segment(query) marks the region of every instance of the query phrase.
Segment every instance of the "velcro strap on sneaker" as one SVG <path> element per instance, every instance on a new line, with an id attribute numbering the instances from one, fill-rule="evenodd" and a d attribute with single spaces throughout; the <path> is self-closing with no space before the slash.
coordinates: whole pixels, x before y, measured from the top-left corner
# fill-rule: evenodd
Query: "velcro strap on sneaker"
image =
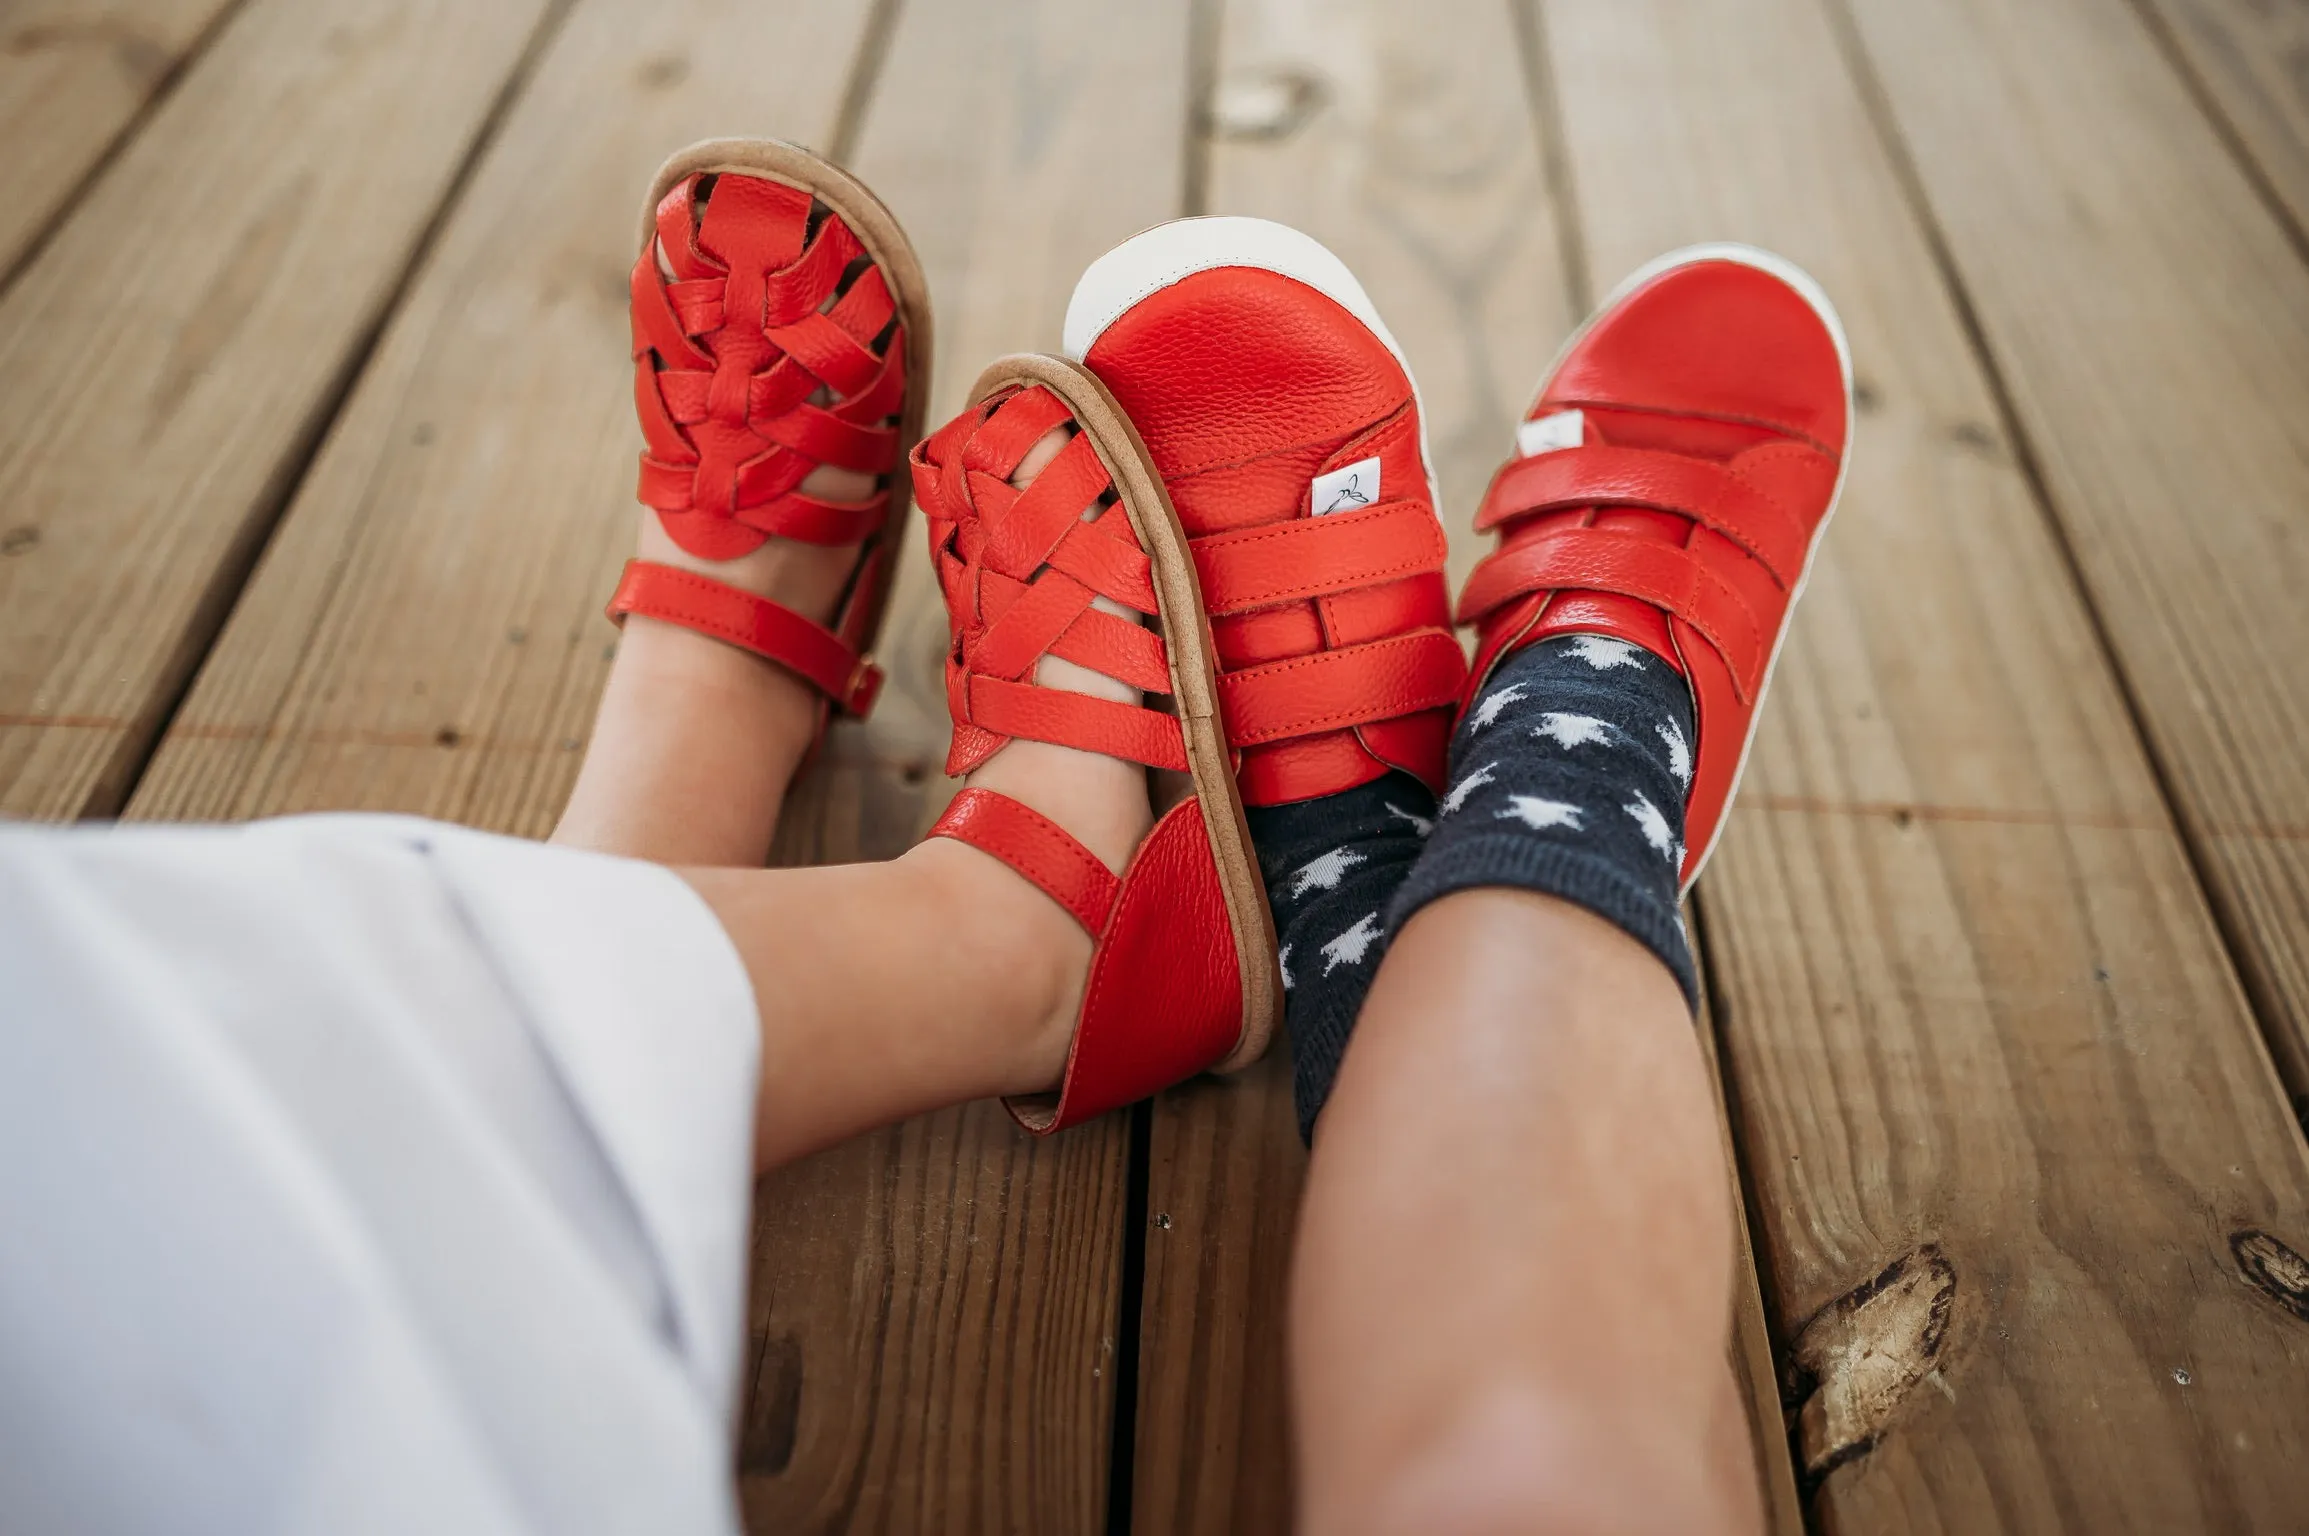
<path id="1" fill-rule="evenodd" d="M 1456 703 L 1465 681 L 1465 657 L 1456 638 L 1446 629 L 1428 628 L 1375 641 L 1242 668 L 1220 677 L 1220 704 L 1232 745 L 1253 746 L 1395 718 Z"/>
<path id="2" fill-rule="evenodd" d="M 1534 592 L 1563 588 L 1625 595 L 1659 608 L 1690 625 L 1723 657 L 1742 703 L 1754 699 L 1768 658 L 1765 630 L 1739 592 L 1689 551 L 1637 534 L 1590 527 L 1568 527 L 1499 550 L 1475 568 L 1462 594 L 1459 621 L 1473 624 L 1498 606 Z"/>
<path id="3" fill-rule="evenodd" d="M 1066 909 L 1096 940 L 1102 934 L 1122 883 L 1099 858 L 1052 820 L 1011 797 L 990 790 L 971 788 L 960 791 L 927 835 L 964 842 L 1004 862 Z"/>
<path id="4" fill-rule="evenodd" d="M 691 629 L 766 658 L 809 682 L 845 713 L 862 719 L 872 708 L 884 679 L 880 669 L 834 632 L 787 607 L 688 570 L 635 559 L 628 564 L 606 611 L 614 623 L 633 613 Z"/>
<path id="5" fill-rule="evenodd" d="M 1319 598 L 1445 568 L 1446 539 L 1434 512 L 1423 499 L 1404 499 L 1344 512 L 1206 535 L 1191 544 L 1208 612 L 1218 617 L 1291 601 Z"/>
<path id="6" fill-rule="evenodd" d="M 1758 559 L 1783 587 L 1792 587 L 1803 567 L 1811 538 L 1800 520 L 1769 493 L 1728 467 L 1685 455 L 1641 448 L 1596 445 L 1551 452 L 1511 461 L 1496 474 L 1474 525 L 1479 533 L 1536 513 L 1586 506 L 1629 506 L 1668 512 L 1694 520 L 1733 540 Z"/>

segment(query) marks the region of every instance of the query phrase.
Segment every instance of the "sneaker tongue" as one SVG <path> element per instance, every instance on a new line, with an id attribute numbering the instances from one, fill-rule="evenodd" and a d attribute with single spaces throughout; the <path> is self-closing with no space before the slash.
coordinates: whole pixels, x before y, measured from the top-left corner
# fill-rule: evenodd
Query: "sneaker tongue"
<path id="1" fill-rule="evenodd" d="M 1408 408 L 1332 449 L 1308 474 L 1306 503 L 1292 511 L 1320 516 L 1348 513 L 1385 502 L 1427 497 L 1429 488 L 1421 455 L 1416 415 Z"/>

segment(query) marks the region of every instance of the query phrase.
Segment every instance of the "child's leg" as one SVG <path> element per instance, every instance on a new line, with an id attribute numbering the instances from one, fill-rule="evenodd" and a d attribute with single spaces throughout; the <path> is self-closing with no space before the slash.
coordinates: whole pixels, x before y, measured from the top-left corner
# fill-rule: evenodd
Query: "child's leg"
<path id="1" fill-rule="evenodd" d="M 1371 991 L 1315 1139 L 1293 1286 L 1293 1372 L 1307 1529 L 1324 1532 L 1752 1530 L 1760 1519 L 1744 1420 L 1726 1363 L 1733 1227 L 1715 1111 L 1690 1012 L 1670 970 L 1618 928 L 1569 903 L 1524 891 L 1482 888 L 1447 896 L 1420 911 L 1395 940 Z"/>

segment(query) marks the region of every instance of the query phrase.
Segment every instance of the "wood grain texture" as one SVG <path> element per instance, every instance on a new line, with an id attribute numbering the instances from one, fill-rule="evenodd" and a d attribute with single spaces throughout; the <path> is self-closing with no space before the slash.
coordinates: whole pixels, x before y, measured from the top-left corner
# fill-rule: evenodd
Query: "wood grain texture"
<path id="1" fill-rule="evenodd" d="M 1763 1298 L 1737 1138 L 1730 1121 L 1715 1019 L 1707 1003 L 1708 979 L 1703 968 L 1701 975 L 1702 999 L 1696 1027 L 1713 1085 L 1735 1218 L 1736 1253 L 1730 1278 L 1733 1312 L 1730 1354 L 1754 1461 L 1767 1536 L 1806 1536 L 1804 1504 L 1797 1480 L 1782 1399 L 1776 1347 L 1770 1332 L 1769 1310 Z M 1693 905 L 1686 901 L 1686 926 L 1703 952 L 1708 940 Z"/>
<path id="2" fill-rule="evenodd" d="M 1473 515 L 1546 361 L 1571 326 L 1570 290 L 1512 7 L 1472 0 L 1413 10 L 1361 0 L 1237 0 L 1227 7 L 1219 39 L 1207 181 L 1210 212 L 1269 216 L 1305 229 L 1342 256 L 1368 291 L 1416 371 L 1450 539 L 1454 587 L 1489 543 L 1472 535 Z M 1191 1083 L 1159 1099 L 1153 1123 L 1133 1524 L 1143 1531 L 1282 1530 L 1292 1511 L 1284 1352 L 1288 1259 L 1304 1171 L 1286 1062 L 1271 1061 L 1239 1081 Z M 1752 1268 L 1741 1282 L 1739 1364 L 1761 1367 L 1749 1395 L 1777 1403 Z M 1792 1505 L 1793 1479 L 1775 1405 L 1760 1447 L 1760 1472 L 1776 1517 Z"/>
<path id="3" fill-rule="evenodd" d="M 137 799 L 143 815 L 240 816 L 327 805 L 391 806 L 532 835 L 548 829 L 565 796 L 613 644 L 597 610 L 630 538 L 633 431 L 623 359 L 632 202 L 663 152 L 688 140 L 733 129 L 820 140 L 833 126 L 868 19 L 866 6 L 596 3 L 574 13 L 459 209 Z M 767 1181 L 759 1195 L 752 1313 L 755 1381 L 742 1448 L 741 1497 L 758 1530 L 1081 1530 L 1104 1514 L 1127 1137 L 1119 1120 L 1038 1145 L 992 1106 L 972 1106 L 859 1140 Z M 1053 342 L 1073 275 L 1106 244 L 1174 210 L 1185 98 L 1183 13 L 1151 7 L 1060 7 L 995 26 L 966 6 L 909 5 L 882 66 L 856 165 L 906 222 L 942 308 L 967 305 L 963 324 L 941 323 L 941 410 L 952 410 L 981 353 Z M 778 857 L 793 862 L 894 855 L 935 815 L 946 727 L 937 668 L 945 627 L 919 551 L 911 547 L 885 646 L 893 678 L 871 727 L 838 726 L 820 765 L 790 800 Z"/>
<path id="4" fill-rule="evenodd" d="M 1855 5 L 1857 28 L 1971 301 L 2196 852 L 2289 1086 L 2309 1112 L 2309 719 L 2309 516 L 2309 265 L 2240 171 L 2145 28 L 2120 0 L 2051 0 L 2023 7 L 1935 0 L 1931 4 Z"/>
<path id="5" fill-rule="evenodd" d="M 1591 268 L 1604 283 L 1660 250 L 1698 239 L 1747 239 L 1785 251 L 1824 280 L 1850 330 L 1862 385 L 1852 475 L 1767 705 L 1742 801 L 1700 893 L 1724 1064 L 1792 1383 L 1802 1398 L 1794 1435 L 1819 1524 L 1830 1531 L 2283 1529 L 2298 1518 L 2309 1476 L 2309 1416 L 2298 1388 L 2309 1328 L 2240 1262 L 2239 1234 L 2266 1233 L 2292 1253 L 2309 1247 L 2309 1163 L 2139 740 L 1931 253 L 1821 9 L 1810 0 L 1550 0 L 1541 7 Z"/>
<path id="6" fill-rule="evenodd" d="M 115 809 L 163 711 L 199 657 L 304 456 L 525 46 L 543 8 L 533 0 L 481 7 L 436 0 L 257 0 L 226 29 L 0 304 L 0 475 L 11 489 L 0 553 L 0 814 L 66 818 Z"/>
<path id="7" fill-rule="evenodd" d="M 2178 52 L 2208 106 L 2230 132 L 2289 216 L 2298 240 L 2309 230 L 2309 7 L 2292 0 L 2134 0 Z"/>
<path id="8" fill-rule="evenodd" d="M 1570 325 L 1558 247 L 1508 9 L 1480 0 L 1408 8 L 1372 0 L 1231 0 L 1219 31 L 1206 177 L 1208 212 L 1269 217 L 1303 228 L 1341 256 L 1365 287 L 1415 369 L 1449 536 L 1454 587 L 1478 554 L 1472 516 L 1545 357 Z M 1306 1155 L 1298 1143 L 1288 1062 L 1277 1058 L 1237 1081 L 1191 1083 L 1158 1099 L 1152 1128 L 1139 1384 L 1133 1528 L 1147 1532 L 1287 1530 L 1293 1505 L 1284 1359 L 1286 1278 Z"/>
<path id="9" fill-rule="evenodd" d="M 392 322 L 137 792 L 132 814 L 155 819 L 233 819 L 339 807 L 407 811 L 530 837 L 547 833 L 565 800 L 615 644 L 600 608 L 632 543 L 635 455 L 626 299 L 636 205 L 669 151 L 738 122 L 807 141 L 831 128 L 868 6 L 588 0 L 565 21 Z"/>
<path id="10" fill-rule="evenodd" d="M 752 1350 L 739 1449 L 740 1490 L 749 1529 L 759 1533 L 892 1532 L 1076 1533 L 1102 1528 L 1116 1361 L 1128 1123 L 1039 1141 L 1023 1136 L 998 1109 L 976 1106 L 917 1119 L 807 1160 L 766 1180 L 758 1200 Z"/>
<path id="11" fill-rule="evenodd" d="M 982 1102 L 869 1136 L 764 1183 L 754 1310 L 765 1353 L 741 1463 L 741 1494 L 755 1531 L 1076 1533 L 1106 1522 L 1122 1295 L 1129 1117 L 1115 1114 L 1040 1142 L 1017 1130 L 999 1106 Z M 1065 302 L 1083 266 L 1134 230 L 1178 213 L 1187 105 L 1187 6 L 1131 0 L 1051 0 L 992 9 L 966 0 L 907 0 L 893 33 L 851 165 L 907 227 L 939 310 L 931 423 L 958 411 L 971 379 L 1001 352 L 1057 349 Z M 918 839 L 955 787 L 939 776 L 949 732 L 944 696 L 945 615 L 918 538 L 909 542 L 880 651 L 891 675 L 875 717 L 803 789 L 857 834 L 812 832 L 798 803 L 780 847 L 787 856 L 888 857 Z M 839 1316 L 849 1350 L 811 1378 L 790 1466 L 776 1456 L 787 1335 Z"/>
<path id="12" fill-rule="evenodd" d="M 100 173 L 106 152 L 209 29 L 238 0 L 39 0 L 10 6 L 0 18 L 0 139 L 10 150 L 0 161 L 0 274 L 12 270 L 29 246 L 63 215 L 82 182 Z"/>
<path id="13" fill-rule="evenodd" d="M 1292 1528 L 1294 1493 L 1285 1354 L 1289 1268 L 1307 1156 L 1296 1131 L 1289 1042 L 1281 1034 L 1265 1059 L 1238 1077 L 1199 1079 L 1164 1093 L 1154 1108 L 1150 1144 L 1131 1530 L 1144 1533 L 1284 1532 Z"/>

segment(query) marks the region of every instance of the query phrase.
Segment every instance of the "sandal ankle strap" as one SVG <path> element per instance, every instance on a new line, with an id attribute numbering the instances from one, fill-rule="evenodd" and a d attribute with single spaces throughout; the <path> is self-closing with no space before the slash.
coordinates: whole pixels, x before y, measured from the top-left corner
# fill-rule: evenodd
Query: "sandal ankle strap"
<path id="1" fill-rule="evenodd" d="M 883 671 L 835 631 L 773 601 L 688 570 L 639 559 L 629 561 L 606 610 L 613 623 L 632 613 L 689 628 L 753 653 L 786 668 L 821 692 L 843 713 L 864 719 L 877 699 L 883 679 Z"/>
<path id="2" fill-rule="evenodd" d="M 962 789 L 927 835 L 964 842 L 1004 862 L 1067 910 L 1096 940 L 1103 932 L 1123 882 L 1094 854 L 1056 823 L 1012 797 L 982 788 Z"/>

